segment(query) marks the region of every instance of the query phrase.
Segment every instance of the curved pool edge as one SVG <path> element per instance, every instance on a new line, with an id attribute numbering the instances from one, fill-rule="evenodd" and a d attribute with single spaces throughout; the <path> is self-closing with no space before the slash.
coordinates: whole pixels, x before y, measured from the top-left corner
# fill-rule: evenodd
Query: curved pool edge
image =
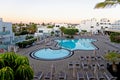
<path id="1" fill-rule="evenodd" d="M 76 50 L 85 51 L 90 51 L 99 50 L 98 46 L 94 43 L 98 41 L 98 39 L 90 38 L 82 38 L 85 39 L 92 39 L 93 41 L 89 43 L 92 44 L 92 46 L 96 49 L 70 49 L 62 47 L 58 44 L 60 43 L 55 40 L 65 40 L 63 39 L 56 39 L 53 41 L 57 42 L 55 46 L 60 48 L 72 51 L 78 51 Z M 77 38 L 76 40 L 83 39 L 81 38 Z M 67 40 L 75 40 L 73 39 L 64 39 Z"/>
<path id="2" fill-rule="evenodd" d="M 29 53 L 30 57 L 37 60 L 48 61 L 54 61 L 61 60 L 71 57 L 74 53 L 74 52 L 67 49 L 62 48 L 56 49 L 54 49 L 50 47 L 46 48 L 43 48 L 37 49 Z M 37 52 L 37 51 L 42 49 L 48 49 L 55 50 L 59 50 L 63 49 L 69 51 L 69 54 L 66 56 L 61 58 L 51 59 L 47 59 L 41 58 L 34 56 L 33 57 L 33 53 Z"/>

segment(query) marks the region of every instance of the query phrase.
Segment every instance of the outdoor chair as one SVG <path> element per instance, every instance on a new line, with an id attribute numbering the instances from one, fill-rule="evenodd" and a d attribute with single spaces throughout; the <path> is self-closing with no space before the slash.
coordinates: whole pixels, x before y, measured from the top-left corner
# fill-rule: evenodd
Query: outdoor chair
<path id="1" fill-rule="evenodd" d="M 80 67 L 81 67 L 79 62 L 75 62 L 75 68 L 80 69 Z"/>
<path id="2" fill-rule="evenodd" d="M 88 62 L 90 60 L 90 56 L 85 56 L 85 58 Z"/>
<path id="3" fill-rule="evenodd" d="M 102 63 L 97 63 L 99 70 L 105 70 L 105 65 Z"/>
<path id="4" fill-rule="evenodd" d="M 106 79 L 102 72 L 99 71 L 97 74 L 97 79 L 100 80 L 106 80 Z"/>
<path id="5" fill-rule="evenodd" d="M 86 72 L 87 80 L 97 80 L 92 72 L 88 71 L 90 72 Z"/>
<path id="6" fill-rule="evenodd" d="M 77 80 L 85 80 L 85 77 L 83 72 L 77 72 Z"/>
<path id="7" fill-rule="evenodd" d="M 39 71 L 38 73 L 34 75 L 34 80 L 41 80 L 42 76 L 43 76 L 43 72 Z"/>
<path id="8" fill-rule="evenodd" d="M 89 67 L 88 63 L 84 62 L 82 62 L 82 67 L 84 70 L 88 70 L 89 68 Z"/>
<path id="9" fill-rule="evenodd" d="M 44 75 L 44 80 L 52 80 L 52 76 L 51 72 L 48 72 L 48 73 Z"/>
<path id="10" fill-rule="evenodd" d="M 106 72 L 104 72 L 104 74 L 107 79 L 108 80 L 116 80 L 117 78 L 118 77 L 114 77 L 110 74 L 112 73 Z"/>
<path id="11" fill-rule="evenodd" d="M 91 56 L 91 60 L 94 61 L 97 59 L 93 56 Z"/>
<path id="12" fill-rule="evenodd" d="M 68 69 L 73 69 L 74 65 L 74 63 L 73 62 L 69 62 L 68 65 Z"/>
<path id="13" fill-rule="evenodd" d="M 95 63 L 94 63 L 90 64 L 90 66 L 91 70 L 95 70 L 93 69 L 97 68 L 97 64 Z"/>
<path id="14" fill-rule="evenodd" d="M 85 60 L 85 57 L 81 56 L 80 55 L 80 60 L 83 61 Z"/>
<path id="15" fill-rule="evenodd" d="M 96 60 L 98 61 L 101 61 L 102 59 L 102 57 L 100 56 L 96 56 Z"/>
<path id="16" fill-rule="evenodd" d="M 66 73 L 61 71 L 60 73 L 59 71 L 58 80 L 66 80 Z"/>

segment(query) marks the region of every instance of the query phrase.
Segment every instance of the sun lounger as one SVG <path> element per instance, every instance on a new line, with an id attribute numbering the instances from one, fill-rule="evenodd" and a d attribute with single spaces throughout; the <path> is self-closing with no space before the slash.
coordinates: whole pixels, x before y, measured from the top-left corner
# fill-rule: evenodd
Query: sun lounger
<path id="1" fill-rule="evenodd" d="M 95 70 L 93 69 L 97 68 L 97 64 L 93 63 L 91 64 L 90 65 L 91 70 Z"/>
<path id="2" fill-rule="evenodd" d="M 97 59 L 93 56 L 91 56 L 91 60 L 94 61 Z"/>
<path id="3" fill-rule="evenodd" d="M 77 72 L 77 80 L 85 80 L 85 76 L 84 76 L 83 72 Z"/>
<path id="4" fill-rule="evenodd" d="M 102 72 L 98 72 L 97 75 L 97 79 L 100 80 L 106 80 L 106 79 Z"/>
<path id="5" fill-rule="evenodd" d="M 100 70 L 105 70 L 105 65 L 103 63 L 99 63 L 97 64 L 99 69 Z"/>
<path id="6" fill-rule="evenodd" d="M 43 76 L 43 72 L 39 71 L 36 75 L 35 73 L 34 80 L 41 80 L 42 76 Z"/>
<path id="7" fill-rule="evenodd" d="M 47 72 L 49 73 L 45 74 L 44 79 L 45 80 L 52 80 L 52 76 L 51 72 Z"/>
<path id="8" fill-rule="evenodd" d="M 80 60 L 83 61 L 85 60 L 85 57 L 81 56 L 80 55 Z"/>
<path id="9" fill-rule="evenodd" d="M 80 63 L 79 62 L 75 62 L 75 68 L 80 69 Z"/>
<path id="10" fill-rule="evenodd" d="M 88 63 L 84 62 L 82 62 L 82 67 L 84 70 L 88 70 L 89 66 Z"/>
<path id="11" fill-rule="evenodd" d="M 85 58 L 88 62 L 90 60 L 90 56 L 85 56 Z"/>
<path id="12" fill-rule="evenodd" d="M 116 80 L 117 78 L 118 77 L 114 77 L 110 74 L 112 73 L 106 72 L 104 72 L 104 74 L 107 79 L 108 80 Z"/>
<path id="13" fill-rule="evenodd" d="M 66 80 L 66 73 L 61 71 L 58 76 L 58 80 Z"/>
<path id="14" fill-rule="evenodd" d="M 100 56 L 96 56 L 96 60 L 98 61 L 101 61 L 102 59 L 102 57 Z"/>
<path id="15" fill-rule="evenodd" d="M 97 80 L 92 72 L 86 72 L 87 78 L 87 80 Z"/>
<path id="16" fill-rule="evenodd" d="M 73 69 L 74 65 L 74 63 L 73 62 L 69 62 L 68 65 L 68 69 Z"/>

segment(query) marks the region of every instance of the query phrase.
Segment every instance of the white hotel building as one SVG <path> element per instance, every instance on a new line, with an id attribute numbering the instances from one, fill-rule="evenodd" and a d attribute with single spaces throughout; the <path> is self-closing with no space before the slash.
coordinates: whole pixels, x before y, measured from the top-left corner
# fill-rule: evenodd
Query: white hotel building
<path id="1" fill-rule="evenodd" d="M 120 32 L 120 20 L 117 21 L 115 21 L 112 25 L 111 23 L 111 27 L 109 27 L 106 31 L 116 32 Z"/>
<path id="2" fill-rule="evenodd" d="M 12 31 L 12 23 L 8 22 L 4 22 L 3 23 L 2 18 L 0 18 L 0 44 L 8 43 L 12 41 L 13 39 L 14 41 L 14 33 Z"/>
<path id="3" fill-rule="evenodd" d="M 109 20 L 106 18 L 104 18 L 99 21 L 98 21 L 94 18 L 93 18 L 89 20 L 85 20 L 81 21 L 80 26 L 79 24 L 79 29 L 80 31 L 85 30 L 88 32 L 91 32 L 93 34 L 98 34 L 98 32 L 102 32 L 103 34 L 104 30 L 105 30 L 109 28 L 110 26 L 111 28 L 111 24 L 110 20 Z"/>
<path id="4" fill-rule="evenodd" d="M 12 31 L 12 23 L 8 22 L 4 22 L 3 23 L 2 18 L 0 18 L 0 53 L 3 53 L 5 49 L 6 52 L 6 50 L 10 51 L 11 49 L 9 48 L 13 48 L 11 46 L 12 42 L 14 39 L 14 33 Z"/>
<path id="5" fill-rule="evenodd" d="M 35 34 L 33 35 L 36 37 L 40 39 L 42 39 L 48 36 L 50 36 L 50 35 L 53 30 L 52 28 L 47 28 L 47 26 L 37 25 L 37 30 Z"/>

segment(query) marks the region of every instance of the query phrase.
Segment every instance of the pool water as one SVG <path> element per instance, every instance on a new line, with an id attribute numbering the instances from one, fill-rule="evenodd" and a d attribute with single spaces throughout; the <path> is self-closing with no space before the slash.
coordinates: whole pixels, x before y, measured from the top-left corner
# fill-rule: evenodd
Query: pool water
<path id="1" fill-rule="evenodd" d="M 59 47 L 71 50 L 93 50 L 98 49 L 91 43 L 97 40 L 91 39 L 67 39 L 65 40 L 55 40 L 59 43 L 58 44 Z"/>
<path id="2" fill-rule="evenodd" d="M 51 60 L 62 59 L 67 57 L 71 55 L 70 51 L 63 49 L 55 50 L 48 48 L 46 49 L 41 49 L 32 53 L 31 55 L 33 58 L 47 60 Z"/>
<path id="3" fill-rule="evenodd" d="M 91 39 L 68 39 L 70 40 L 67 39 L 65 40 L 54 40 L 58 42 L 58 46 L 62 48 L 55 50 L 57 49 L 54 50 L 49 48 L 45 48 L 38 50 L 35 51 L 30 54 L 31 56 L 32 57 L 36 59 L 45 60 L 56 60 L 63 59 L 69 57 L 74 53 L 70 52 L 73 50 L 93 50 L 98 49 L 91 43 L 97 40 Z"/>

